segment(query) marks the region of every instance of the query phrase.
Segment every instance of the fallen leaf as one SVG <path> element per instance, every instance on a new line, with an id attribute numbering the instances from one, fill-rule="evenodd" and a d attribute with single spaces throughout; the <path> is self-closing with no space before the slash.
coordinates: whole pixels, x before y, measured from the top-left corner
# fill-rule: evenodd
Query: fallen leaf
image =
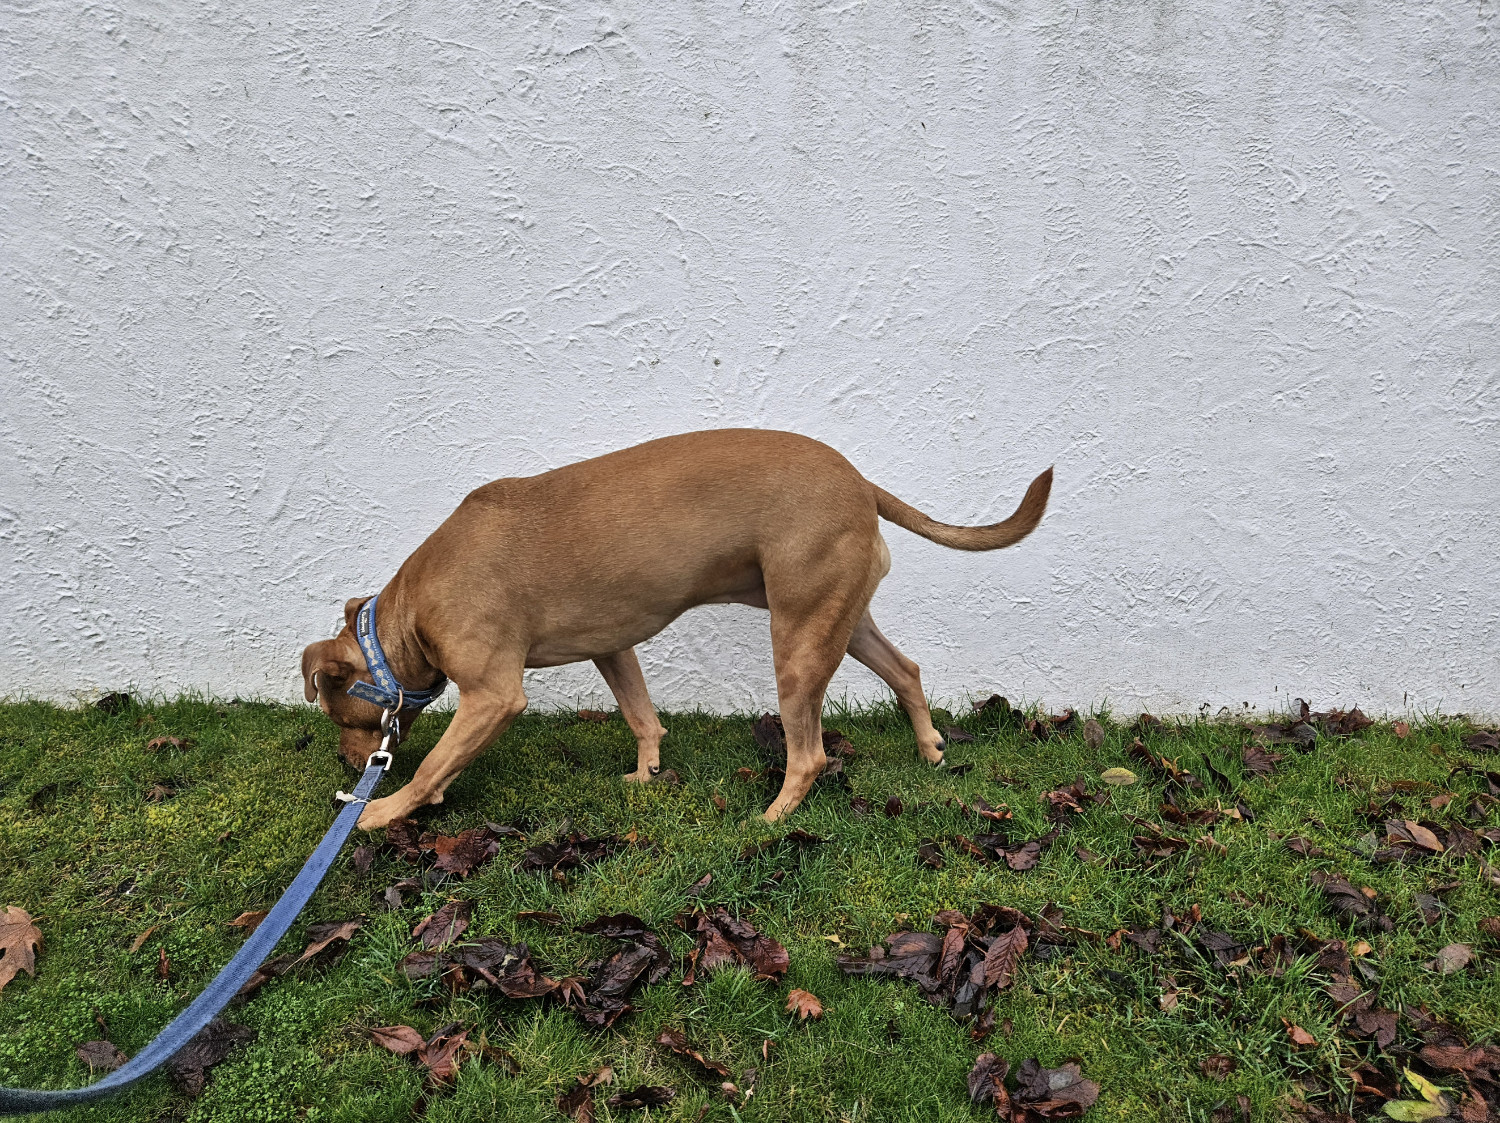
<path id="1" fill-rule="evenodd" d="M 1099 1084 L 1082 1077 L 1079 1066 L 1072 1062 L 1055 1069 L 1044 1068 L 1034 1058 L 1022 1062 L 1017 1072 L 1018 1085 L 1011 1098 L 1014 1105 L 1042 1118 L 1066 1118 L 1084 1114 L 1096 1101 L 1100 1091 Z"/>
<path id="2" fill-rule="evenodd" d="M 608 1107 L 615 1110 L 632 1110 L 666 1106 L 673 1102 L 676 1096 L 676 1090 L 669 1086 L 657 1086 L 641 1085 L 627 1092 L 621 1092 L 609 1097 L 605 1102 Z"/>
<path id="3" fill-rule="evenodd" d="M 622 1015 L 632 1009 L 627 1000 L 630 993 L 640 982 L 660 982 L 671 969 L 672 957 L 658 936 L 647 928 L 638 917 L 628 914 L 603 915 L 590 922 L 576 927 L 575 931 L 602 936 L 617 941 L 621 947 L 597 965 L 588 980 L 574 984 L 580 1001 L 574 1004 L 575 1012 L 584 1023 L 597 1029 L 609 1028 Z"/>
<path id="4" fill-rule="evenodd" d="M 224 1060 L 237 1048 L 250 1040 L 255 1035 L 248 1027 L 228 1022 L 220 1018 L 215 1018 L 167 1063 L 167 1071 L 173 1082 L 184 1095 L 194 1098 L 201 1094 L 206 1085 L 208 1070 Z"/>
<path id="5" fill-rule="evenodd" d="M 1247 770 L 1253 774 L 1262 776 L 1269 775 L 1284 758 L 1281 754 L 1268 752 L 1252 744 L 1244 747 L 1242 751 L 1242 760 Z"/>
<path id="6" fill-rule="evenodd" d="M 1408 1068 L 1403 1068 L 1403 1074 L 1411 1085 L 1421 1094 L 1426 1102 L 1433 1104 L 1439 1104 L 1443 1098 L 1441 1089 L 1421 1075 Z"/>
<path id="7" fill-rule="evenodd" d="M 139 952 L 142 947 L 152 934 L 158 930 L 161 925 L 152 925 L 137 936 L 130 946 L 129 951 L 132 954 Z"/>
<path id="8" fill-rule="evenodd" d="M 236 997 L 247 997 L 256 991 L 267 982 L 283 975 L 298 961 L 298 953 L 291 952 L 266 960 L 236 993 Z"/>
<path id="9" fill-rule="evenodd" d="M 35 978 L 35 957 L 42 947 L 42 934 L 29 913 L 17 906 L 9 906 L 0 916 L 0 991 L 23 969 L 30 977 Z"/>
<path id="10" fill-rule="evenodd" d="M 226 924 L 231 927 L 243 928 L 246 935 L 252 934 L 270 913 L 266 910 L 243 912 Z"/>
<path id="11" fill-rule="evenodd" d="M 432 868 L 439 872 L 451 873 L 459 877 L 466 877 L 476 869 L 492 860 L 498 854 L 499 846 L 493 833 L 487 827 L 467 829 L 455 836 L 437 835 L 430 838 L 425 835 L 419 843 L 420 848 L 425 851 L 430 850 L 436 857 Z"/>
<path id="12" fill-rule="evenodd" d="M 711 801 L 718 811 L 723 812 L 727 810 L 727 802 L 723 796 L 718 794 L 711 795 Z"/>
<path id="13" fill-rule="evenodd" d="M 974 735 L 957 726 L 949 725 L 943 731 L 943 736 L 946 743 L 951 744 L 972 743 L 975 739 Z"/>
<path id="14" fill-rule="evenodd" d="M 405 906 L 404 893 L 410 891 L 420 891 L 422 887 L 421 882 L 412 878 L 405 878 L 399 880 L 387 888 L 381 895 L 381 899 L 390 911 L 398 911 Z"/>
<path id="15" fill-rule="evenodd" d="M 1097 750 L 1103 745 L 1105 738 L 1105 732 L 1102 726 L 1097 720 L 1090 718 L 1083 725 L 1083 738 L 1087 746 L 1092 750 Z"/>
<path id="16" fill-rule="evenodd" d="M 1137 783 L 1137 777 L 1135 773 L 1122 767 L 1112 767 L 1101 774 L 1101 780 L 1107 784 L 1114 786 L 1129 786 Z"/>
<path id="17" fill-rule="evenodd" d="M 578 720 L 594 723 L 603 723 L 608 721 L 611 715 L 607 712 L 588 709 L 580 709 L 577 713 Z"/>
<path id="18" fill-rule="evenodd" d="M 789 992 L 786 1008 L 786 1012 L 798 1015 L 799 1022 L 811 1018 L 815 1020 L 822 1017 L 824 1010 L 822 1004 L 818 998 L 810 992 L 799 989 L 794 989 Z"/>
<path id="19" fill-rule="evenodd" d="M 1404 721 L 1396 721 L 1393 726 L 1393 732 L 1398 739 L 1405 739 L 1410 736 L 1411 729 L 1410 724 Z"/>
<path id="20" fill-rule="evenodd" d="M 421 1034 L 410 1026 L 401 1025 L 374 1028 L 370 1031 L 371 1039 L 377 1044 L 397 1055 L 403 1056 L 416 1052 L 425 1044 L 425 1040 Z"/>
<path id="21" fill-rule="evenodd" d="M 1482 932 L 1494 939 L 1500 939 L 1500 916 L 1483 918 L 1479 922 L 1479 927 Z"/>
<path id="22" fill-rule="evenodd" d="M 566 924 L 565 917 L 554 911 L 543 910 L 539 911 L 521 911 L 516 914 L 517 922 L 530 922 L 539 923 L 551 926 L 560 926 Z"/>
<path id="23" fill-rule="evenodd" d="M 685 895 L 689 897 L 697 897 L 710 885 L 713 879 L 712 871 L 706 873 L 691 886 L 686 890 Z"/>
<path id="24" fill-rule="evenodd" d="M 862 797 L 853 797 L 850 802 L 850 810 L 857 816 L 861 817 L 869 813 L 871 806 L 868 800 Z"/>
<path id="25" fill-rule="evenodd" d="M 115 1071 L 129 1059 L 118 1047 L 106 1040 L 93 1040 L 78 1045 L 75 1050 L 76 1055 L 91 1070 Z"/>
<path id="26" fill-rule="evenodd" d="M 1299 1025 L 1294 1025 L 1286 1019 L 1282 1018 L 1288 1037 L 1294 1045 L 1300 1048 L 1316 1047 L 1318 1043 L 1314 1037 Z"/>
<path id="27" fill-rule="evenodd" d="M 1312 843 L 1308 838 L 1294 835 L 1289 837 L 1283 841 L 1283 845 L 1289 850 L 1303 857 L 1312 858 L 1327 857 L 1326 852 Z"/>
<path id="28" fill-rule="evenodd" d="M 1223 1080 L 1237 1068 L 1237 1062 L 1235 1058 L 1221 1054 L 1216 1054 L 1202 1060 L 1199 1067 L 1205 1075 L 1218 1080 Z"/>
<path id="29" fill-rule="evenodd" d="M 298 964 L 309 961 L 320 954 L 331 949 L 340 950 L 363 924 L 363 917 L 339 922 L 325 922 L 309 925 L 305 933 L 308 944 L 294 963 Z"/>
<path id="30" fill-rule="evenodd" d="M 168 980 L 170 971 L 170 961 L 163 945 L 159 949 L 159 954 L 157 968 L 157 977 L 162 980 Z"/>
<path id="31" fill-rule="evenodd" d="M 164 748 L 169 748 L 180 750 L 190 746 L 191 742 L 172 736 L 159 736 L 147 742 L 145 749 L 150 752 L 156 752 Z"/>
<path id="32" fill-rule="evenodd" d="M 682 985 L 692 985 L 699 969 L 710 971 L 727 964 L 744 964 L 752 968 L 757 978 L 765 980 L 779 980 L 788 970 L 789 959 L 785 948 L 777 941 L 761 934 L 748 922 L 719 907 L 708 913 L 694 913 L 683 919 L 691 922 L 699 943 Z"/>
<path id="33" fill-rule="evenodd" d="M 1473 959 L 1473 949 L 1464 944 L 1454 943 L 1446 946 L 1439 951 L 1435 959 L 1426 964 L 1427 968 L 1436 970 L 1441 974 L 1450 974 L 1463 970 Z"/>
<path id="34" fill-rule="evenodd" d="M 128 708 L 131 704 L 131 697 L 128 693 L 118 692 L 113 692 L 100 697 L 94 704 L 95 708 L 111 715 L 117 714 Z"/>
<path id="35" fill-rule="evenodd" d="M 899 817 L 903 811 L 903 803 L 899 797 L 893 795 L 889 797 L 884 806 L 884 814 L 889 818 Z"/>
<path id="36" fill-rule="evenodd" d="M 1464 749 L 1475 752 L 1500 753 L 1500 734 L 1495 731 L 1482 731 L 1466 736 L 1463 740 Z"/>
<path id="37" fill-rule="evenodd" d="M 917 857 L 919 864 L 935 869 L 942 869 L 943 861 L 941 849 L 935 841 L 929 839 L 921 842 L 917 849 Z"/>
<path id="38" fill-rule="evenodd" d="M 972 1102 L 983 1103 L 998 1099 L 997 1107 L 1003 1104 L 1001 1119 L 1009 1117 L 1007 1096 L 1003 1082 L 1009 1071 L 1009 1063 L 993 1053 L 985 1053 L 978 1057 L 967 1078 L 968 1091 Z"/>
<path id="39" fill-rule="evenodd" d="M 438 1030 L 417 1050 L 417 1059 L 427 1070 L 429 1084 L 438 1086 L 450 1084 L 456 1079 L 459 1065 L 462 1060 L 461 1052 L 466 1044 L 468 1031 L 457 1023 L 449 1023 Z"/>
<path id="40" fill-rule="evenodd" d="M 1028 946 L 1028 939 L 1025 927 L 1018 923 L 1014 928 L 994 938 L 983 960 L 983 979 L 985 984 L 1002 990 L 1007 988 L 1013 981 L 1016 969 Z"/>
<path id="41" fill-rule="evenodd" d="M 472 904 L 466 900 L 452 900 L 417 925 L 412 934 L 423 948 L 431 950 L 453 943 L 467 930 L 472 913 Z"/>
<path id="42" fill-rule="evenodd" d="M 1401 1123 L 1423 1123 L 1423 1121 L 1441 1118 L 1447 1115 L 1446 1110 L 1440 1105 L 1423 1101 L 1391 1100 L 1383 1105 L 1384 1115 Z"/>
<path id="43" fill-rule="evenodd" d="M 675 1054 L 693 1063 L 704 1078 L 721 1081 L 729 1078 L 731 1074 L 728 1067 L 719 1062 L 707 1059 L 701 1052 L 690 1048 L 684 1034 L 678 1030 L 669 1028 L 662 1031 L 656 1039 L 656 1044 L 666 1047 Z"/>
<path id="44" fill-rule="evenodd" d="M 593 1091 L 596 1087 L 613 1083 L 614 1073 L 611 1067 L 607 1066 L 577 1079 L 572 1090 L 558 1095 L 556 1102 L 557 1109 L 564 1115 L 578 1123 L 592 1123 L 596 1118 L 593 1101 Z"/>
<path id="45" fill-rule="evenodd" d="M 628 836 L 611 835 L 595 838 L 575 833 L 554 842 L 537 844 L 524 851 L 517 869 L 524 871 L 549 871 L 553 873 L 595 863 L 607 858 L 623 847 L 636 841 Z"/>

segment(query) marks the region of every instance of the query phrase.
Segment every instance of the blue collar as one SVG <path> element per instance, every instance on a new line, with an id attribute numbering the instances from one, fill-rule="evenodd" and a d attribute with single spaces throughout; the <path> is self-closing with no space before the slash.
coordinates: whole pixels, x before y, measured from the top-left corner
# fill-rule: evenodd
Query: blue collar
<path id="1" fill-rule="evenodd" d="M 394 715 L 401 710 L 421 710 L 438 698 L 447 686 L 447 678 L 442 676 L 432 688 L 421 691 L 407 691 L 402 688 L 391 670 L 377 638 L 375 613 L 377 596 L 372 597 L 361 606 L 355 621 L 355 637 L 366 659 L 373 684 L 356 679 L 346 692 L 388 710 Z"/>

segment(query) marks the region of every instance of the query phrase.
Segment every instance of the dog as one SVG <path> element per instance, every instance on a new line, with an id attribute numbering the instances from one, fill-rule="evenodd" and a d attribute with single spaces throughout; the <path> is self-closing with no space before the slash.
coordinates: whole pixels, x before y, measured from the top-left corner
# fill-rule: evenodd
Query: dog
<path id="1" fill-rule="evenodd" d="M 665 437 L 530 477 L 500 479 L 475 489 L 411 555 L 379 594 L 346 602 L 344 627 L 336 637 L 307 645 L 301 658 L 304 693 L 340 727 L 340 753 L 358 769 L 382 741 L 382 710 L 398 716 L 393 748 L 418 714 L 452 680 L 460 697 L 449 727 L 402 789 L 366 804 L 357 825 L 374 830 L 443 800 L 448 785 L 527 707 L 522 670 L 593 660 L 637 740 L 637 767 L 623 779 L 646 784 L 660 772 L 661 726 L 633 649 L 698 604 L 737 603 L 768 610 L 776 681 L 787 754 L 784 785 L 764 816 L 774 822 L 798 807 L 825 765 L 820 717 L 827 683 L 847 653 L 887 682 L 910 719 L 922 759 L 941 765 L 946 744 L 934 728 L 917 667 L 880 632 L 869 612 L 870 599 L 891 565 L 880 518 L 954 550 L 986 551 L 1014 545 L 1035 530 L 1047 506 L 1053 469 L 1033 479 L 1016 511 L 1002 522 L 976 528 L 941 524 L 866 479 L 837 451 L 808 437 L 777 431 L 728 429 Z"/>

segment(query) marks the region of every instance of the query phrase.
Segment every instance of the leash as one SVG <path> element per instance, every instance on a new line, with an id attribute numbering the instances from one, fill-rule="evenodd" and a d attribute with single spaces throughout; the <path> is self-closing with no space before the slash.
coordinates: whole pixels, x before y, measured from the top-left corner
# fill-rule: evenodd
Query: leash
<path id="1" fill-rule="evenodd" d="M 380 748 L 371 754 L 353 793 L 338 792 L 336 798 L 343 804 L 334 821 L 310 857 L 267 916 L 204 991 L 133 1058 L 111 1074 L 88 1086 L 65 1090 L 0 1088 L 0 1114 L 27 1114 L 88 1103 L 116 1093 L 158 1069 L 189 1043 L 234 997 L 265 960 L 305 906 L 333 864 L 369 798 L 393 760 L 390 746 L 399 741 L 399 721 L 388 708 L 381 717 L 383 736 Z"/>

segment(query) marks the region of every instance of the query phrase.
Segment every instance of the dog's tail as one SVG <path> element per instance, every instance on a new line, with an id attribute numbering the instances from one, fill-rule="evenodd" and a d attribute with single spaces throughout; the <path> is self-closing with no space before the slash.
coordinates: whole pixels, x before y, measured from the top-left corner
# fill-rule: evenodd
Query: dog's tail
<path id="1" fill-rule="evenodd" d="M 985 551 L 1008 547 L 1022 540 L 1037 527 L 1046 509 L 1054 472 L 1050 467 L 1033 479 L 1016 511 L 1002 522 L 978 527 L 955 526 L 938 522 L 881 488 L 875 487 L 878 512 L 881 517 L 934 542 L 955 549 L 974 551 Z"/>

